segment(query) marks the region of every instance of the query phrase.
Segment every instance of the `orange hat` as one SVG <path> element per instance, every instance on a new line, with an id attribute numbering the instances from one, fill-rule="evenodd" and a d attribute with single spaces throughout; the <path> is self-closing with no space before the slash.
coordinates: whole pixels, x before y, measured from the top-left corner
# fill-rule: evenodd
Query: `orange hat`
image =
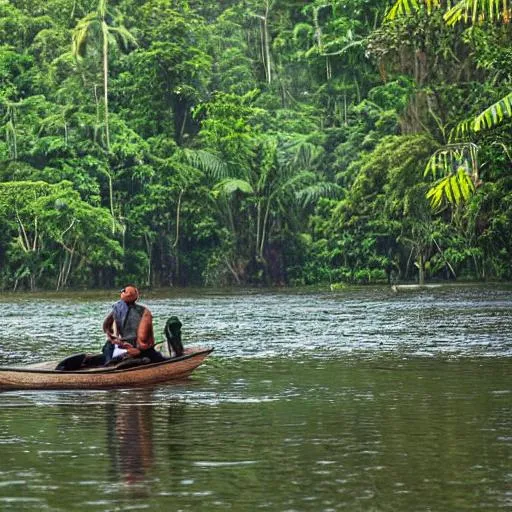
<path id="1" fill-rule="evenodd" d="M 127 286 L 121 290 L 120 298 L 126 303 L 132 303 L 136 301 L 139 297 L 139 293 L 138 289 L 134 286 L 133 285 L 129 285 Z"/>

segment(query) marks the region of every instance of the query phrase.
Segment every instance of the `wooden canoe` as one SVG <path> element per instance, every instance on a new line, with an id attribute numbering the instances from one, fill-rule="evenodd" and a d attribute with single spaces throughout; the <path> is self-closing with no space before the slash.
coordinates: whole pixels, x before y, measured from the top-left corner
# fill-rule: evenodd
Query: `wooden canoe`
<path id="1" fill-rule="evenodd" d="M 0 390 L 41 389 L 93 389 L 142 386 L 166 382 L 175 379 L 182 379 L 188 377 L 193 370 L 198 367 L 213 350 L 213 348 L 186 348 L 182 356 L 155 363 L 120 369 L 113 367 L 101 367 L 68 371 L 56 371 L 57 360 L 20 367 L 0 367 Z"/>

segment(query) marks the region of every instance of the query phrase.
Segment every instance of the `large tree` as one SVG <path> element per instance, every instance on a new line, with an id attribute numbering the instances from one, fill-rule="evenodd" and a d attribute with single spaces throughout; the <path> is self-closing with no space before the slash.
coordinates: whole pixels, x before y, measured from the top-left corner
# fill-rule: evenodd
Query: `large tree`
<path id="1" fill-rule="evenodd" d="M 118 22 L 119 17 L 116 11 L 108 7 L 108 0 L 98 0 L 97 8 L 79 21 L 73 31 L 72 44 L 72 53 L 76 58 L 81 59 L 85 57 L 88 51 L 93 54 L 100 47 L 101 51 L 103 82 L 103 95 L 105 143 L 108 152 L 110 149 L 109 108 L 108 103 L 109 91 L 108 87 L 109 73 L 109 46 L 121 42 L 126 48 L 129 44 L 136 45 L 136 40 L 129 30 Z"/>

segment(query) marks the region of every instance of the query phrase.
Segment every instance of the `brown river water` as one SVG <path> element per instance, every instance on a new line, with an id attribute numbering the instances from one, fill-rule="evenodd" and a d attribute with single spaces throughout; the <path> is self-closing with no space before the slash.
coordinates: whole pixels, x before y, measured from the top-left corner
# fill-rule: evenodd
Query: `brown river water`
<path id="1" fill-rule="evenodd" d="M 160 340 L 166 317 L 176 315 L 182 319 L 185 345 L 215 346 L 214 354 L 187 381 L 141 389 L 62 391 L 12 391 L 0 393 L 0 511 L 135 511 L 399 511 L 512 511 L 512 288 L 492 286 L 454 286 L 393 292 L 386 288 L 365 288 L 331 292 L 276 290 L 216 291 L 164 290 L 145 294 L 141 299 L 154 313 L 157 336 Z M 96 352 L 104 342 L 100 323 L 117 297 L 115 292 L 56 294 L 1 294 L 0 367 L 55 358 L 84 350 Z"/>

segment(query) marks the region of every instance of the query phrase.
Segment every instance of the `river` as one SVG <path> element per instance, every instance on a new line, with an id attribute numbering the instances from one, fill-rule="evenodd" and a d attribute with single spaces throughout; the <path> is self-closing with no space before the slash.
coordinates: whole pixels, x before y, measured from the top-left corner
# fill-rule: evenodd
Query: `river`
<path id="1" fill-rule="evenodd" d="M 204 511 L 418 511 L 511 510 L 512 499 L 512 289 L 493 286 L 454 286 L 393 292 L 386 288 L 365 288 L 326 292 L 277 290 L 213 291 L 162 290 L 144 295 L 141 300 L 153 311 L 159 340 L 167 317 L 175 314 L 182 320 L 185 345 L 215 346 L 214 354 L 185 382 L 140 389 L 35 392 L 13 391 L 0 393 L 0 511 L 117 511 L 121 510 Z M 83 350 L 97 351 L 104 342 L 100 324 L 117 295 L 113 292 L 1 294 L 0 366 L 64 356 Z"/>

